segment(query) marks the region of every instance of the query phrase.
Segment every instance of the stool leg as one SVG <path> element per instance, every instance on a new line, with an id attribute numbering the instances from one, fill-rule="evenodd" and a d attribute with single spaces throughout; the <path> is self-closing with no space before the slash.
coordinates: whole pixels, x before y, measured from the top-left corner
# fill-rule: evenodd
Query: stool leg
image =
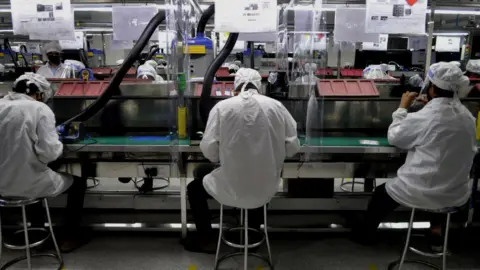
<path id="1" fill-rule="evenodd" d="M 244 209 L 240 209 L 240 226 L 244 226 Z M 241 245 L 244 244 L 244 234 L 243 229 L 240 233 L 240 243 Z"/>
<path id="2" fill-rule="evenodd" d="M 451 214 L 449 213 L 448 212 L 447 216 L 445 234 L 444 238 L 443 255 L 443 265 L 442 269 L 445 270 L 447 270 L 447 250 L 449 231 Z"/>
<path id="3" fill-rule="evenodd" d="M 55 249 L 57 253 L 58 258 L 60 261 L 62 266 L 63 264 L 63 257 L 61 253 L 53 230 L 53 226 L 50 213 L 49 208 L 48 200 L 46 198 L 43 200 L 47 217 L 47 220 L 51 236 Z"/>
<path id="4" fill-rule="evenodd" d="M 352 181 L 352 188 L 351 192 L 355 192 L 355 188 L 354 190 L 355 186 L 355 178 L 353 178 Z"/>
<path id="5" fill-rule="evenodd" d="M 248 237 L 248 211 L 249 210 L 245 209 L 245 213 L 244 218 L 245 218 L 244 223 L 245 241 L 244 248 L 244 270 L 247 270 L 248 266 L 248 244 L 249 246 Z"/>
<path id="6" fill-rule="evenodd" d="M 220 214 L 219 231 L 219 235 L 218 240 L 216 253 L 215 260 L 215 269 L 219 268 L 218 267 L 218 262 L 220 250 L 222 242 L 223 224 L 223 206 L 221 203 L 220 208 Z"/>
<path id="7" fill-rule="evenodd" d="M 268 253 L 270 264 L 272 266 L 273 266 L 273 262 L 272 258 L 270 245 L 268 233 L 267 212 L 267 205 L 264 205 L 264 229 L 265 237 Z"/>
<path id="8" fill-rule="evenodd" d="M 401 270 L 403 266 L 407 254 L 408 248 L 409 250 L 409 245 L 414 218 L 415 212 L 415 208 L 413 208 L 411 214 L 407 236 L 405 245 L 399 265 L 398 270 Z"/>
<path id="9" fill-rule="evenodd" d="M 24 206 L 22 206 L 22 215 L 24 232 L 25 240 L 25 249 L 27 261 L 28 270 L 31 270 L 31 259 L 29 243 L 28 229 L 27 222 L 26 211 L 26 207 Z"/>

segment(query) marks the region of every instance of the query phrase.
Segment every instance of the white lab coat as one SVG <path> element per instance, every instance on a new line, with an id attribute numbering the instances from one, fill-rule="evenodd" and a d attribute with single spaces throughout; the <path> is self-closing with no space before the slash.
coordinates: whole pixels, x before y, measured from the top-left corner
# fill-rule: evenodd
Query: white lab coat
<path id="1" fill-rule="evenodd" d="M 55 73 L 52 69 L 52 68 L 49 63 L 47 63 L 39 68 L 36 73 L 43 76 L 48 79 L 49 78 L 62 78 L 65 68 L 65 66 L 64 64 L 60 64 L 55 71 Z"/>
<path id="2" fill-rule="evenodd" d="M 203 184 L 207 192 L 220 203 L 229 206 L 250 209 L 260 207 L 270 201 L 277 191 L 283 165 L 286 156 L 293 156 L 299 151 L 300 147 L 296 129 L 296 122 L 287 110 L 280 102 L 260 94 L 255 90 L 241 92 L 238 96 L 220 102 L 211 110 L 206 129 L 200 147 L 205 157 L 215 163 L 220 162 L 220 167 L 216 169 L 210 174 L 204 177 Z"/>
<path id="3" fill-rule="evenodd" d="M 435 98 L 428 103 L 423 109 L 415 113 L 407 114 L 406 109 L 399 109 L 393 113 L 393 122 L 389 128 L 388 133 L 389 143 L 400 148 L 408 150 L 408 154 L 404 165 L 398 171 L 398 177 L 386 183 L 386 189 L 389 195 L 400 204 L 410 207 L 433 210 L 461 206 L 466 203 L 470 195 L 469 174 L 477 148 L 476 141 L 475 120 L 470 112 L 457 99 Z"/>
<path id="4" fill-rule="evenodd" d="M 73 184 L 73 177 L 55 172 L 48 168 L 47 164 L 57 159 L 62 154 L 63 146 L 59 139 L 55 127 L 55 117 L 50 108 L 45 104 L 34 100 L 27 95 L 15 93 L 10 93 L 0 100 L 0 147 L 1 151 L 0 160 L 0 196 L 14 196 L 32 198 L 38 198 L 55 196 L 67 190 Z"/>

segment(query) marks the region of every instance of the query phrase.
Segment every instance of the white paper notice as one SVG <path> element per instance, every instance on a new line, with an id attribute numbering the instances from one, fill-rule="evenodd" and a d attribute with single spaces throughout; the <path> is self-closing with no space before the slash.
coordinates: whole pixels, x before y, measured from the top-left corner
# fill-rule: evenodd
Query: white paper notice
<path id="1" fill-rule="evenodd" d="M 278 15 L 277 0 L 215 0 L 215 6 L 216 10 L 215 15 L 215 32 L 256 33 L 275 32 L 277 29 L 277 19 Z"/>
<path id="2" fill-rule="evenodd" d="M 461 37 L 447 36 L 437 36 L 436 39 L 435 51 L 440 52 L 458 52 L 460 51 L 461 43 Z"/>
<path id="3" fill-rule="evenodd" d="M 36 17 L 36 6 L 34 2 L 32 5 L 32 0 L 11 0 L 11 11 L 13 28 L 14 34 L 19 35 L 29 35 L 28 24 L 30 22 Z"/>
<path id="4" fill-rule="evenodd" d="M 425 25 L 427 6 L 427 0 L 366 0 L 366 18 L 365 22 L 366 26 L 365 30 L 367 33 L 404 34 L 425 34 Z"/>
<path id="5" fill-rule="evenodd" d="M 335 42 L 340 42 L 344 41 L 349 42 L 378 42 L 379 38 L 379 34 L 375 33 L 365 33 L 365 23 L 366 9 L 362 8 L 337 8 L 335 15 L 335 19 L 334 38 Z"/>
<path id="6" fill-rule="evenodd" d="M 75 40 L 75 34 L 73 14 L 71 7 L 70 0 L 33 0 L 28 4 L 35 7 L 35 18 L 26 24 L 27 24 L 30 39 L 41 40 Z"/>
<path id="7" fill-rule="evenodd" d="M 385 35 L 380 35 L 379 42 L 375 43 L 369 42 L 364 42 L 362 45 L 362 50 L 367 51 L 387 51 L 388 43 L 388 35 L 384 34 Z"/>
<path id="8" fill-rule="evenodd" d="M 75 32 L 75 40 L 60 40 L 59 43 L 63 50 L 72 50 L 83 49 L 84 47 L 84 33 L 80 31 L 76 31 L 78 32 Z"/>
<path id="9" fill-rule="evenodd" d="M 158 11 L 157 7 L 151 6 L 140 5 L 138 6 L 114 6 L 113 9 L 112 14 L 113 32 L 114 40 L 122 40 L 129 41 L 138 40 L 138 39 L 151 19 L 156 15 Z M 153 36 L 157 36 L 155 32 Z"/>
<path id="10" fill-rule="evenodd" d="M 219 33 L 219 47 L 220 51 L 224 47 L 229 36 L 229 33 Z M 235 52 L 243 52 L 245 48 L 245 41 L 237 40 L 237 41 L 232 51 Z"/>

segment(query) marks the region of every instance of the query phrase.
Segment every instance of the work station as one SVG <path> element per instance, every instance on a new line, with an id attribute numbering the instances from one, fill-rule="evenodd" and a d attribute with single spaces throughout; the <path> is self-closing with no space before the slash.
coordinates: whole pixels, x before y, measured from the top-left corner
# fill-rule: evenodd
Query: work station
<path id="1" fill-rule="evenodd" d="M 1 228 L 0 269 L 322 269 L 480 269 L 479 252 L 480 219 L 478 197 L 479 160 L 476 154 L 480 131 L 479 117 L 480 65 L 480 5 L 470 1 L 381 0 L 325 1 L 251 0 L 158 0 L 154 1 L 78 0 L 0 0 L 0 120 L 0 200 Z"/>

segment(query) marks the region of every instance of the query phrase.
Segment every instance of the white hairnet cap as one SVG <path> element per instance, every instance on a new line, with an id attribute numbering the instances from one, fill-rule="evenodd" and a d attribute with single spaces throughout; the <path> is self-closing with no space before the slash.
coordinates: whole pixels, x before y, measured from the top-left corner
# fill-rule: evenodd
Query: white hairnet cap
<path id="1" fill-rule="evenodd" d="M 306 63 L 304 66 L 306 72 L 311 72 L 315 73 L 317 69 L 317 64 L 313 63 Z"/>
<path id="2" fill-rule="evenodd" d="M 476 60 L 469 60 L 466 66 L 466 70 L 473 73 L 480 74 L 480 59 Z"/>
<path id="3" fill-rule="evenodd" d="M 64 64 L 67 66 L 71 66 L 75 71 L 79 71 L 83 69 L 85 69 L 85 65 L 82 62 L 75 60 L 68 59 L 64 61 Z"/>
<path id="4" fill-rule="evenodd" d="M 146 79 L 150 78 L 148 77 L 149 75 L 152 79 L 156 79 L 157 74 L 155 68 L 154 69 L 151 65 L 146 64 L 139 66 L 137 70 L 137 78 Z"/>
<path id="5" fill-rule="evenodd" d="M 427 76 L 428 81 L 432 82 L 433 84 L 441 89 L 449 91 L 458 92 L 468 87 L 469 85 L 469 81 L 468 77 L 464 76 L 462 70 L 455 64 L 443 62 L 439 62 L 430 66 Z"/>
<path id="6" fill-rule="evenodd" d="M 119 59 L 121 60 L 117 60 L 116 63 L 118 65 L 122 65 L 124 61 L 124 59 Z"/>
<path id="7" fill-rule="evenodd" d="M 241 68 L 236 64 L 230 64 L 228 67 L 229 70 L 234 70 L 235 72 L 239 70 Z"/>
<path id="8" fill-rule="evenodd" d="M 62 49 L 59 43 L 54 41 L 55 42 L 50 42 L 46 44 L 45 43 L 44 49 L 46 54 L 50 53 L 51 52 L 56 52 L 60 53 L 62 50 Z"/>
<path id="9" fill-rule="evenodd" d="M 149 60 L 145 62 L 145 65 L 149 65 L 153 67 L 154 68 L 155 68 L 159 65 L 158 64 L 156 61 L 152 60 Z"/>
<path id="10" fill-rule="evenodd" d="M 415 75 L 409 78 L 408 82 L 410 86 L 415 87 L 422 87 L 424 83 L 423 79 L 421 78 L 419 74 L 415 74 Z"/>
<path id="11" fill-rule="evenodd" d="M 258 71 L 248 68 L 240 68 L 236 73 L 235 77 L 234 86 L 235 91 L 238 87 L 238 86 L 243 84 L 242 90 L 243 92 L 248 84 L 248 83 L 252 83 L 259 91 L 261 88 L 261 77 Z"/>
<path id="12" fill-rule="evenodd" d="M 30 84 L 35 84 L 40 91 L 44 93 L 44 102 L 45 102 L 52 97 L 53 93 L 52 88 L 51 90 L 51 85 L 44 76 L 34 73 L 29 72 L 22 75 L 18 78 L 17 78 L 13 84 L 14 89 L 19 81 L 27 80 L 27 86 Z"/>

